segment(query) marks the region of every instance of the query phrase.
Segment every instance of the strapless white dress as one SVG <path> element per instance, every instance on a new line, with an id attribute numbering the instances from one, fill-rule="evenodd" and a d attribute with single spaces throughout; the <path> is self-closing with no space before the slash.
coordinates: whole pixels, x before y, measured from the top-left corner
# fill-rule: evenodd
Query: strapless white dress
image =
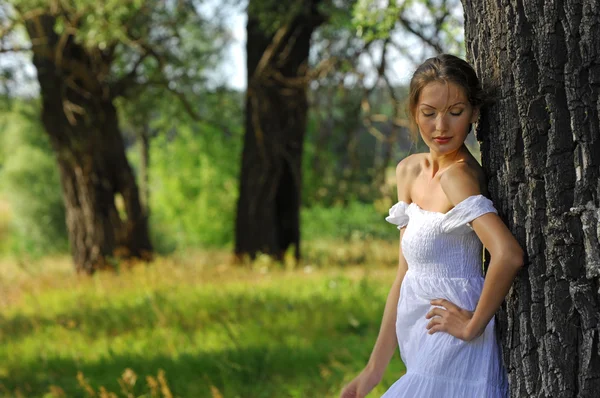
<path id="1" fill-rule="evenodd" d="M 386 220 L 399 228 L 406 227 L 401 244 L 403 253 L 408 265 L 408 270 L 402 282 L 397 310 L 396 332 L 401 356 L 407 371 L 381 398 L 508 398 L 508 387 L 506 373 L 501 361 L 500 350 L 495 333 L 494 318 L 490 321 L 482 335 L 468 343 L 442 331 L 429 335 L 426 326 L 429 321 L 425 317 L 432 307 L 430 299 L 444 298 L 465 309 L 474 310 L 480 297 L 484 280 L 482 272 L 482 243 L 469 225 L 471 221 L 489 212 L 497 213 L 491 201 L 480 194 L 468 197 L 446 213 L 435 212 L 424 210 L 414 203 L 399 202 L 392 207 Z"/>

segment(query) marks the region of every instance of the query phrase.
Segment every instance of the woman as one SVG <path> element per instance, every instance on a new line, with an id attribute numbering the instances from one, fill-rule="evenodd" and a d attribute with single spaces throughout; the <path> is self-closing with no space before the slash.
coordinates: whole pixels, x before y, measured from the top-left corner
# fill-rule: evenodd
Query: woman
<path id="1" fill-rule="evenodd" d="M 499 217 L 490 200 L 485 197 L 486 187 L 483 171 L 464 143 L 473 123 L 477 120 L 483 96 L 477 76 L 469 64 L 452 55 L 441 55 L 425 61 L 415 72 L 410 84 L 409 112 L 412 122 L 429 148 L 429 153 L 411 155 L 399 163 L 396 170 L 398 199 L 386 220 L 397 225 L 400 230 L 399 269 L 387 299 L 380 332 L 367 365 L 361 373 L 344 388 L 341 398 L 364 397 L 379 383 L 398 343 L 407 372 L 384 394 L 385 398 L 409 397 L 414 398 L 453 398 L 508 397 L 508 388 L 494 329 L 494 317 L 523 262 L 523 250 Z M 482 275 L 482 242 L 492 255 L 485 280 Z"/>

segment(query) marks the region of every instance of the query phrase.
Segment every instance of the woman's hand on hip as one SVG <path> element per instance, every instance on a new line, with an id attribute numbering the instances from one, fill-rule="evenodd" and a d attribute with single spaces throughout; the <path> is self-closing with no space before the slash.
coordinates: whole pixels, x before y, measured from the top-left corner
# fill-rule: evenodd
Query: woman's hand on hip
<path id="1" fill-rule="evenodd" d="M 470 321 L 473 316 L 473 312 L 464 309 L 445 299 L 436 299 L 429 302 L 433 305 L 438 306 L 431 309 L 426 315 L 426 319 L 431 319 L 426 327 L 429 334 L 433 334 L 437 332 L 445 332 L 464 341 L 471 341 L 480 335 L 483 331 L 472 331 L 470 325 Z"/>

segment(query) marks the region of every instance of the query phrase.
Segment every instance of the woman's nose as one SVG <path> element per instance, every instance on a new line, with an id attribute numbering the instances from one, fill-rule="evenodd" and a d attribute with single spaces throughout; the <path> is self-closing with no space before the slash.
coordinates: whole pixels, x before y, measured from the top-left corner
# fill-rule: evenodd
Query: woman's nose
<path id="1" fill-rule="evenodd" d="M 437 131 L 444 131 L 446 130 L 448 125 L 447 120 L 447 114 L 442 112 L 441 112 L 437 115 L 436 122 L 436 126 L 435 126 Z"/>

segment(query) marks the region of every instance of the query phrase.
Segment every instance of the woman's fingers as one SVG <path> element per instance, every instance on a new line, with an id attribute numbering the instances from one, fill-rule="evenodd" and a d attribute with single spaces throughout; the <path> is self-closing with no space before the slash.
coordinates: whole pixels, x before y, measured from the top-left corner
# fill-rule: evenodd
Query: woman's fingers
<path id="1" fill-rule="evenodd" d="M 426 315 L 426 319 L 429 319 L 435 316 L 443 316 L 445 310 L 438 307 L 433 307 Z"/>
<path id="2" fill-rule="evenodd" d="M 430 330 L 432 328 L 436 325 L 441 324 L 442 322 L 441 318 L 437 317 L 435 318 L 434 318 L 427 324 L 426 329 Z"/>
<path id="3" fill-rule="evenodd" d="M 429 329 L 428 334 L 430 334 L 430 335 L 440 331 L 445 331 L 445 330 L 441 324 L 438 324 Z"/>
<path id="4" fill-rule="evenodd" d="M 358 398 L 358 395 L 354 388 L 354 391 L 350 385 L 347 385 L 343 390 L 340 396 L 340 398 Z"/>
<path id="5" fill-rule="evenodd" d="M 426 315 L 426 319 L 430 319 L 429 323 L 425 326 L 429 334 L 433 334 L 440 331 L 448 333 L 458 338 L 463 338 L 468 322 L 473 317 L 473 312 L 464 309 L 451 302 L 448 300 L 439 298 L 441 299 L 430 300 L 431 305 L 436 306 L 429 311 Z"/>
<path id="6" fill-rule="evenodd" d="M 441 298 L 437 299 L 435 299 L 430 301 L 431 306 L 432 305 L 436 305 L 444 307 L 448 309 L 453 308 L 457 308 L 457 306 L 453 303 L 448 300 Z"/>

